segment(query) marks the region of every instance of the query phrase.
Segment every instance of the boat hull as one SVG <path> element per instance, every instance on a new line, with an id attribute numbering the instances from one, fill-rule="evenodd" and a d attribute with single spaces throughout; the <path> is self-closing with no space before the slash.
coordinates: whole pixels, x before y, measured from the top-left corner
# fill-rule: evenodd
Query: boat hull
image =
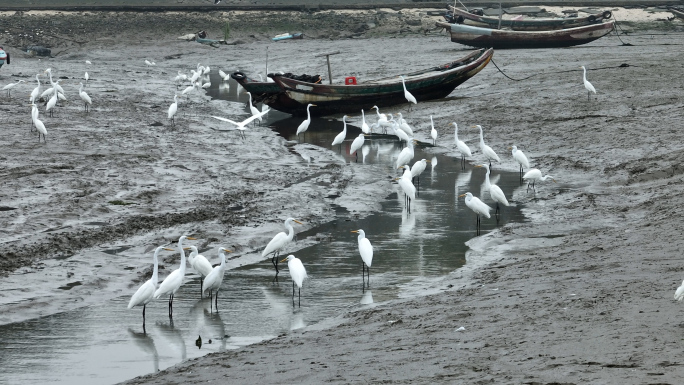
<path id="1" fill-rule="evenodd" d="M 517 31 L 543 31 L 573 28 L 595 24 L 599 24 L 612 17 L 612 11 L 605 11 L 603 12 L 581 17 L 569 18 L 556 18 L 536 19 L 532 18 L 519 20 L 507 19 L 501 19 L 501 27 Z M 453 14 L 454 19 L 459 20 L 458 24 L 487 28 L 499 28 L 499 21 L 498 17 L 494 17 L 474 14 L 449 5 L 450 10 Z"/>
<path id="2" fill-rule="evenodd" d="M 306 115 L 306 106 L 310 103 L 316 104 L 316 108 L 311 108 L 311 114 L 319 116 L 341 113 L 355 113 L 363 109 L 368 110 L 374 106 L 385 107 L 404 104 L 408 103 L 404 95 L 403 85 L 399 76 L 355 85 L 329 85 L 303 82 L 277 75 L 271 76 L 281 87 L 289 99 L 299 104 L 294 108 L 289 102 L 287 106 L 281 104 L 269 104 L 272 108 L 295 115 Z M 489 62 L 493 54 L 493 49 L 474 51 L 463 58 L 451 63 L 404 75 L 406 87 L 415 97 L 419 101 L 431 100 L 446 97 L 458 86 L 482 70 Z"/>
<path id="3" fill-rule="evenodd" d="M 585 44 L 605 36 L 614 29 L 614 20 L 604 23 L 581 27 L 549 31 L 522 31 L 500 30 L 467 26 L 456 24 L 437 23 L 438 26 L 449 28 L 451 32 L 451 41 L 470 46 L 480 48 L 510 49 L 523 48 L 549 48 L 566 47 Z"/>

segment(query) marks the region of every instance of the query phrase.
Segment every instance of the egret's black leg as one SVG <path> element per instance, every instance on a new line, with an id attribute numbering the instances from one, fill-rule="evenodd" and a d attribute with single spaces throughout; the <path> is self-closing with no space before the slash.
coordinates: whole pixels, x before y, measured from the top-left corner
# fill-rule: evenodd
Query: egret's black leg
<path id="1" fill-rule="evenodd" d="M 292 282 L 292 287 L 293 291 L 292 294 L 292 298 L 293 308 L 295 304 L 294 302 L 295 286 L 295 284 L 293 280 Z"/>
<path id="2" fill-rule="evenodd" d="M 217 291 L 216 295 L 214 299 L 215 303 L 215 307 L 218 313 L 218 288 Z"/>
<path id="3" fill-rule="evenodd" d="M 298 306 L 301 307 L 301 288 L 298 288 Z"/>

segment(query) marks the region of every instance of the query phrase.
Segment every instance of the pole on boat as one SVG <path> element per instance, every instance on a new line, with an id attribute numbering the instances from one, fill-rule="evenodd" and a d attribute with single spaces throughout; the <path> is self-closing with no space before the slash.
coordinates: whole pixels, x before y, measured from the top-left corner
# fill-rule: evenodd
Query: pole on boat
<path id="1" fill-rule="evenodd" d="M 503 13 L 501 1 L 499 4 L 499 16 L 498 27 L 497 29 L 501 30 L 502 16 Z"/>
<path id="2" fill-rule="evenodd" d="M 329 84 L 332 84 L 332 76 L 330 62 L 330 58 L 328 58 L 332 55 L 339 54 L 340 52 L 341 51 L 337 51 L 333 52 L 316 55 L 314 56 L 316 57 L 320 57 L 325 56 L 327 60 L 328 71 L 329 79 Z"/>

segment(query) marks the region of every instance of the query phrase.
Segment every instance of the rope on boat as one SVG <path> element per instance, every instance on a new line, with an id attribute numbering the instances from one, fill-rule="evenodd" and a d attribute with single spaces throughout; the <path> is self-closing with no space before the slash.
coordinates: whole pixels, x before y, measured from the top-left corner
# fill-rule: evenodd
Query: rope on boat
<path id="1" fill-rule="evenodd" d="M 619 28 L 623 35 L 624 34 L 625 34 L 624 30 L 621 27 L 614 15 L 613 14 L 613 18 L 615 21 L 614 28 L 613 28 L 616 33 L 616 35 L 621 42 L 623 46 L 633 46 L 633 44 L 629 43 L 625 43 L 621 38 L 619 32 L 618 34 L 617 28 Z"/>
<path id="2" fill-rule="evenodd" d="M 593 68 L 590 70 L 597 71 L 595 70 L 614 69 L 619 68 L 638 67 L 627 63 L 623 63 L 617 66 L 613 66 Z M 493 59 L 490 59 L 491 63 L 507 78 L 514 81 L 520 81 L 528 79 L 534 76 L 540 74 L 534 74 L 524 78 L 520 79 L 514 79 L 505 74 L 499 67 L 495 64 Z M 567 70 L 550 72 L 546 72 L 543 74 L 551 74 L 570 73 L 578 71 L 573 69 L 574 70 Z"/>
<path id="3" fill-rule="evenodd" d="M 516 79 L 512 78 L 504 73 L 496 64 L 492 58 L 490 61 L 496 67 L 499 72 L 507 78 L 514 81 L 520 81 L 528 79 L 536 75 L 536 74 L 531 75 L 527 77 L 519 79 Z"/>

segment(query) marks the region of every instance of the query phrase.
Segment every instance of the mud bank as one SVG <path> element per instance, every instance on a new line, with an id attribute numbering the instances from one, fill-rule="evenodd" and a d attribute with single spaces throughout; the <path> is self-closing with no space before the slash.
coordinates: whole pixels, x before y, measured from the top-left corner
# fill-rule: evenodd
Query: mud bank
<path id="1" fill-rule="evenodd" d="M 534 166 L 553 175 L 559 183 L 540 186 L 537 194 L 518 194 L 511 199 L 522 206 L 531 220 L 470 241 L 469 265 L 435 284 L 431 295 L 381 304 L 372 309 L 350 313 L 238 351 L 207 356 L 128 383 L 203 383 L 228 379 L 244 384 L 259 377 L 263 383 L 338 382 L 587 383 L 681 383 L 681 309 L 671 296 L 684 275 L 680 253 L 682 225 L 674 209 L 682 205 L 682 169 L 681 114 L 684 109 L 681 52 L 681 23 L 673 22 L 667 31 L 635 32 L 624 47 L 613 35 L 586 46 L 557 50 L 497 51 L 494 61 L 510 77 L 524 81 L 509 81 L 491 65 L 445 99 L 416 106 L 409 118 L 424 121 L 433 115 L 445 151 L 453 151 L 451 121 L 485 126 L 487 142 L 502 155 L 502 168 L 516 170 L 507 148 L 514 143 L 528 154 Z M 346 53 L 335 68 L 341 74 L 373 78 L 463 55 L 466 48 L 449 42 L 445 35 L 408 35 L 399 31 L 379 38 L 330 40 L 323 32 L 304 40 L 274 44 L 256 35 L 238 45 L 217 49 L 176 40 L 175 36 L 194 31 L 197 25 L 182 25 L 161 39 L 147 30 L 115 38 L 104 33 L 85 43 L 72 45 L 52 59 L 28 58 L 14 51 L 12 65 L 0 69 L 0 80 L 33 79 L 48 66 L 59 76 L 71 100 L 45 120 L 48 131 L 47 144 L 37 144 L 25 99 L 33 85 L 0 100 L 0 113 L 6 131 L 1 194 L 3 234 L 2 270 L 33 272 L 41 269 L 41 259 L 58 256 L 77 260 L 92 252 L 134 244 L 128 255 L 135 276 L 144 277 L 150 248 L 188 232 L 202 239 L 204 247 L 231 246 L 248 262 L 287 216 L 297 217 L 311 226 L 331 216 L 331 204 L 350 199 L 355 176 L 347 165 L 308 166 L 282 139 L 265 127 L 247 131 L 247 140 L 226 132 L 208 116 L 244 116 L 243 105 L 217 102 L 195 93 L 181 103 L 181 112 L 174 126 L 165 117 L 176 89 L 171 80 L 178 70 L 194 69 L 196 64 L 261 73 L 267 45 L 274 65 L 291 71 L 324 73 L 324 63 L 311 61 L 314 55 L 334 48 Z M 114 296 L 135 283 L 128 274 L 126 284 L 95 274 L 81 277 L 84 287 L 71 298 L 87 303 L 95 290 Z M 51 294 L 24 303 L 4 298 L 5 323 L 43 312 L 31 303 L 45 303 Z M 86 69 L 91 76 L 87 89 L 94 101 L 92 113 L 84 114 L 75 90 Z M 588 102 L 581 80 L 581 64 L 599 93 Z M 68 283 L 70 268 L 64 264 L 51 274 Z M 463 135 L 476 147 L 475 131 Z M 377 185 L 376 194 L 386 193 L 390 187 Z M 418 138 L 427 139 L 429 131 L 419 130 Z M 157 61 L 154 67 L 145 66 L 144 59 Z"/>

